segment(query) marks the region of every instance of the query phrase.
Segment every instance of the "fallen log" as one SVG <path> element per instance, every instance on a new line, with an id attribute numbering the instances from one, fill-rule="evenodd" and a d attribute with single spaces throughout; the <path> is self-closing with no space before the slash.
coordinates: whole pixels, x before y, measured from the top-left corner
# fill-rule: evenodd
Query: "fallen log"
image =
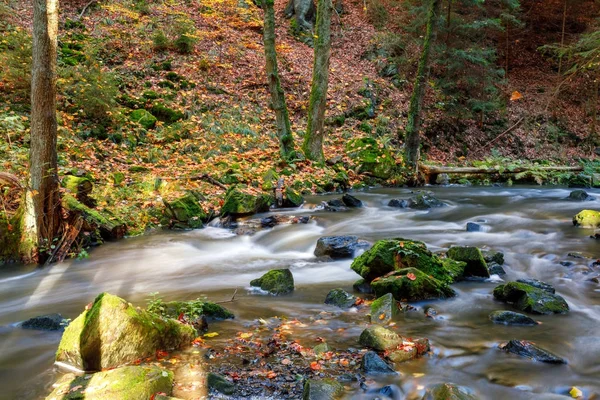
<path id="1" fill-rule="evenodd" d="M 421 165 L 420 170 L 425 176 L 426 183 L 435 182 L 438 175 L 443 174 L 496 174 L 502 175 L 505 174 L 516 174 L 530 171 L 547 172 L 579 172 L 583 171 L 583 166 L 538 166 L 534 168 L 525 166 L 512 168 L 506 168 L 502 170 L 494 167 L 454 167 L 432 166 Z"/>

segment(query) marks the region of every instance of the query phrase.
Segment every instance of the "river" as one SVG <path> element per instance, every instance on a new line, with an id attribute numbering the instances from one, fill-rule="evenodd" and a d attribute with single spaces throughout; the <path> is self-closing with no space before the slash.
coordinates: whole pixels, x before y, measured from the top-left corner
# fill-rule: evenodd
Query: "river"
<path id="1" fill-rule="evenodd" d="M 53 367 L 53 357 L 60 339 L 60 333 L 25 330 L 18 327 L 20 321 L 42 314 L 57 312 L 74 319 L 99 292 L 106 291 L 119 295 L 137 305 L 143 305 L 154 291 L 165 299 L 190 299 L 205 296 L 214 301 L 227 300 L 238 287 L 237 300 L 226 305 L 236 314 L 236 319 L 211 325 L 223 336 L 242 330 L 254 319 L 281 316 L 307 321 L 323 310 L 341 315 L 326 325 L 312 325 L 296 333 L 296 339 L 309 345 L 316 336 L 324 337 L 332 348 L 358 347 L 357 339 L 365 324 L 322 303 L 329 289 L 340 287 L 352 292 L 352 283 L 360 277 L 350 269 L 351 260 L 321 261 L 312 256 L 317 240 L 320 236 L 352 234 L 372 242 L 379 239 L 397 237 L 423 240 L 433 252 L 454 245 L 471 245 L 504 252 L 507 275 L 500 277 L 505 281 L 528 277 L 552 284 L 572 309 L 567 315 L 535 316 L 542 324 L 534 327 L 517 327 L 492 324 L 487 317 L 490 312 L 511 307 L 493 300 L 492 291 L 498 282 L 463 282 L 452 285 L 459 295 L 453 299 L 415 304 L 420 310 L 400 316 L 397 322 L 402 335 L 430 338 L 433 352 L 422 359 L 400 365 L 401 378 L 383 379 L 376 384 L 394 383 L 409 391 L 437 382 L 452 382 L 470 387 L 485 399 L 537 399 L 543 394 L 566 394 L 573 385 L 588 395 L 600 393 L 600 286 L 588 280 L 600 274 L 600 267 L 590 267 L 591 259 L 568 257 L 569 252 L 578 252 L 593 259 L 600 258 L 600 242 L 589 238 L 593 230 L 573 227 L 571 217 L 584 208 L 600 209 L 600 200 L 582 203 L 565 200 L 571 190 L 564 188 L 518 186 L 514 187 L 428 187 L 448 206 L 427 211 L 394 209 L 387 206 L 388 199 L 408 197 L 409 189 L 378 189 L 354 194 L 366 204 L 363 208 L 337 213 L 314 209 L 320 202 L 336 195 L 309 197 L 303 208 L 284 212 L 294 215 L 309 215 L 315 217 L 307 224 L 283 225 L 248 236 L 237 236 L 224 229 L 211 227 L 200 230 L 181 232 L 164 231 L 107 244 L 90 251 L 89 259 L 69 261 L 42 269 L 8 266 L 0 271 L 0 399 L 44 398 L 58 374 Z M 296 284 L 295 293 L 277 298 L 248 292 L 248 282 L 271 268 L 291 268 Z M 548 365 L 504 353 L 497 349 L 498 344 L 514 338 L 529 340 L 567 359 L 570 363 L 564 366 Z M 465 226 L 468 221 L 480 221 L 486 232 L 466 232 Z M 435 319 L 424 317 L 423 305 L 432 305 L 439 313 Z M 362 398 L 358 388 L 346 396 L 350 399 Z M 589 193 L 600 198 L 600 191 L 593 189 Z M 563 266 L 561 261 L 571 261 L 573 265 Z M 335 332 L 344 327 L 343 336 Z"/>

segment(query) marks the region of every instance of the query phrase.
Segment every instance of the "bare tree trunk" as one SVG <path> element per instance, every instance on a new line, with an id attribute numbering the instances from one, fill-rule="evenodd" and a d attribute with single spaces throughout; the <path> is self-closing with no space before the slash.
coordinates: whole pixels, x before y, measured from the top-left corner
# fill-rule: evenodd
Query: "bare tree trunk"
<path id="1" fill-rule="evenodd" d="M 563 15 L 562 19 L 561 38 L 560 46 L 561 50 L 562 50 L 564 46 L 565 32 L 566 21 L 567 11 L 567 4 L 568 0 L 564 0 Z M 562 55 L 560 55 L 559 60 L 558 74 L 560 75 L 562 72 Z"/>
<path id="2" fill-rule="evenodd" d="M 432 0 L 428 13 L 427 20 L 426 33 L 423 44 L 423 48 L 419 62 L 417 73 L 409 106 L 408 119 L 406 130 L 405 159 L 409 167 L 416 174 L 418 171 L 418 163 L 420 155 L 420 134 L 421 116 L 423 99 L 425 94 L 426 82 L 428 76 L 429 60 L 431 45 L 435 35 L 435 20 L 440 8 L 441 0 Z"/>
<path id="3" fill-rule="evenodd" d="M 317 16 L 314 49 L 314 60 L 311 93 L 309 102 L 307 131 L 303 145 L 303 149 L 307 158 L 321 162 L 324 158 L 323 151 L 324 123 L 326 103 L 328 87 L 330 58 L 331 52 L 331 18 L 333 7 L 332 0 L 319 0 L 317 7 Z"/>
<path id="4" fill-rule="evenodd" d="M 30 175 L 30 183 L 27 191 L 23 229 L 22 255 L 25 260 L 43 263 L 60 226 L 60 207 L 59 184 L 57 172 L 57 155 L 56 151 L 57 133 L 56 108 L 56 73 L 58 17 L 58 0 L 33 0 L 34 6 L 32 61 L 31 122 Z"/>
<path id="5" fill-rule="evenodd" d="M 275 41 L 275 25 L 274 0 L 263 0 L 264 16 L 264 44 L 266 63 L 266 71 L 271 99 L 271 107 L 274 111 L 276 116 L 277 130 L 277 134 L 280 146 L 280 154 L 283 159 L 287 159 L 294 155 L 294 143 L 288 111 L 286 104 L 284 92 L 282 88 L 278 72 L 278 68 Z"/>

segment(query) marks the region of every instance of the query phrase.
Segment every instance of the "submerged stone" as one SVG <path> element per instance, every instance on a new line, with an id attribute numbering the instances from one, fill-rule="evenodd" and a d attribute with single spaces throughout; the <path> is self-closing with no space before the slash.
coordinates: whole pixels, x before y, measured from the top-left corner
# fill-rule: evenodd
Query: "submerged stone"
<path id="1" fill-rule="evenodd" d="M 488 264 L 488 268 L 490 275 L 504 275 L 507 273 L 506 272 L 503 267 L 499 264 L 494 262 L 489 262 Z"/>
<path id="2" fill-rule="evenodd" d="M 384 351 L 395 347 L 402 343 L 402 338 L 396 333 L 379 325 L 374 325 L 365 329 L 361 334 L 358 342 L 363 346 L 370 348 L 377 351 Z"/>
<path id="3" fill-rule="evenodd" d="M 576 226 L 580 226 L 586 228 L 600 228 L 600 211 L 588 210 L 583 210 L 573 217 L 573 224 Z"/>
<path id="4" fill-rule="evenodd" d="M 548 351 L 537 346 L 531 342 L 523 340 L 511 340 L 507 343 L 499 346 L 504 351 L 524 357 L 526 357 L 539 362 L 555 364 L 567 364 L 566 360 Z"/>
<path id="5" fill-rule="evenodd" d="M 92 375 L 78 376 L 71 374 L 65 374 L 54 386 L 54 390 L 45 400 L 113 400 L 136 399 L 151 399 L 158 393 L 171 394 L 173 385 L 173 373 L 154 366 L 126 366 L 106 371 L 98 372 Z"/>
<path id="6" fill-rule="evenodd" d="M 453 246 L 448 251 L 448 257 L 457 261 L 467 262 L 464 271 L 464 277 L 478 277 L 489 278 L 490 276 L 488 268 L 481 252 L 478 248 L 466 246 Z"/>
<path id="7" fill-rule="evenodd" d="M 371 285 L 375 294 L 380 297 L 387 293 L 391 293 L 397 301 L 417 301 L 452 297 L 456 294 L 447 284 L 436 279 L 414 268 L 405 268 L 372 281 Z"/>
<path id="8" fill-rule="evenodd" d="M 232 395 L 235 391 L 235 384 L 226 379 L 224 376 L 212 372 L 207 374 L 207 386 L 210 391 L 215 391 L 227 395 Z"/>
<path id="9" fill-rule="evenodd" d="M 388 206 L 396 208 L 408 208 L 410 203 L 409 202 L 408 200 L 404 199 L 392 199 L 388 202 Z"/>
<path id="10" fill-rule="evenodd" d="M 325 304 L 336 306 L 340 308 L 349 308 L 355 305 L 357 298 L 349 293 L 339 288 L 335 289 L 332 289 L 327 295 L 325 300 Z"/>
<path id="11" fill-rule="evenodd" d="M 368 242 L 361 240 L 359 240 L 357 236 L 326 236 L 318 239 L 314 253 L 316 257 L 328 256 L 334 259 L 352 258 L 356 250 L 360 248 L 364 248 L 368 247 Z"/>
<path id="12" fill-rule="evenodd" d="M 436 198 L 433 192 L 427 191 L 416 191 L 414 196 L 409 200 L 409 207 L 415 209 L 423 210 L 446 206 L 443 202 Z"/>
<path id="13" fill-rule="evenodd" d="M 181 323 L 173 319 L 164 319 L 146 311 L 134 308 L 131 304 L 120 298 L 106 293 L 101 293 L 83 313 L 68 325 L 64 332 L 56 354 L 56 361 L 65 362 L 85 371 L 96 371 L 115 367 L 154 355 L 157 350 L 168 350 L 177 349 L 192 342 L 197 333 L 193 327 Z"/>
<path id="14" fill-rule="evenodd" d="M 546 291 L 529 285 L 524 283 L 516 282 L 509 282 L 509 283 L 497 286 L 494 290 L 493 294 L 496 299 L 512 304 L 519 310 L 536 314 L 563 314 L 569 311 L 568 303 L 559 295 L 550 293 Z"/>
<path id="15" fill-rule="evenodd" d="M 450 383 L 439 383 L 431 386 L 427 388 L 425 395 L 423 396 L 422 400 L 479 400 L 479 397 L 476 396 L 471 389 Z"/>
<path id="16" fill-rule="evenodd" d="M 597 198 L 591 196 L 584 190 L 575 190 L 570 193 L 568 198 L 569 200 L 578 201 L 593 201 Z"/>
<path id="17" fill-rule="evenodd" d="M 291 293 L 294 289 L 294 281 L 292 273 L 289 269 L 270 270 L 260 278 L 250 281 L 251 286 L 259 287 L 263 290 L 268 291 L 269 293 L 277 295 Z"/>
<path id="18" fill-rule="evenodd" d="M 518 313 L 511 311 L 493 311 L 489 316 L 491 321 L 497 324 L 512 325 L 516 325 L 533 326 L 538 324 L 535 320 L 523 314 Z"/>
<path id="19" fill-rule="evenodd" d="M 498 264 L 499 265 L 504 265 L 505 260 L 504 259 L 504 253 L 503 253 L 499 251 L 493 251 L 489 250 L 487 251 L 482 251 L 482 254 L 486 263 L 489 264 L 493 262 Z"/>
<path id="20" fill-rule="evenodd" d="M 315 379 L 307 379 L 304 384 L 303 395 L 302 400 L 332 400 L 341 398 L 344 392 L 344 388 L 342 384 L 332 379 L 323 379 L 319 380 Z"/>
<path id="21" fill-rule="evenodd" d="M 371 323 L 386 324 L 390 323 L 393 319 L 399 312 L 398 305 L 396 301 L 391 293 L 388 293 L 376 299 L 371 305 Z"/>
<path id="22" fill-rule="evenodd" d="M 468 222 L 466 225 L 466 231 L 469 232 L 482 232 L 483 230 L 483 226 L 480 225 L 480 224 L 472 222 Z"/>
<path id="23" fill-rule="evenodd" d="M 379 356 L 376 352 L 372 351 L 367 351 L 363 356 L 361 360 L 361 371 L 368 375 L 397 375 L 398 373 Z"/>
<path id="24" fill-rule="evenodd" d="M 24 329 L 41 330 L 52 331 L 63 330 L 68 324 L 68 320 L 64 319 L 61 314 L 54 313 L 56 314 L 51 314 L 39 316 L 24 321 L 20 326 Z"/>

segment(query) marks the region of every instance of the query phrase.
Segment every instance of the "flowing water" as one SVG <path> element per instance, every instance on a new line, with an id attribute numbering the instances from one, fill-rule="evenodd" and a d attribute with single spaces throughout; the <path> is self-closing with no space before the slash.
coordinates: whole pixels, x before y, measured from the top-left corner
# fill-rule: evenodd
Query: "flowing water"
<path id="1" fill-rule="evenodd" d="M 432 345 L 432 353 L 422 359 L 402 364 L 400 377 L 381 380 L 380 384 L 395 383 L 408 392 L 436 382 L 452 382 L 470 387 L 484 399 L 535 399 L 551 393 L 566 394 L 573 385 L 582 389 L 587 397 L 600 392 L 600 286 L 588 280 L 600 273 L 600 268 L 590 266 L 593 260 L 568 256 L 572 251 L 594 259 L 600 258 L 600 242 L 589 238 L 593 230 L 572 227 L 571 217 L 583 208 L 600 208 L 600 200 L 583 203 L 566 201 L 569 189 L 528 187 L 506 188 L 447 187 L 431 189 L 449 206 L 428 211 L 400 210 L 385 206 L 390 198 L 409 196 L 408 189 L 381 189 L 356 194 L 365 204 L 365 208 L 335 213 L 314 209 L 320 202 L 336 196 L 310 197 L 302 209 L 288 212 L 294 215 L 310 215 L 314 217 L 308 224 L 284 225 L 249 236 L 237 236 L 224 229 L 214 228 L 184 232 L 163 232 L 104 245 L 92 251 L 89 259 L 70 261 L 42 269 L 4 268 L 0 273 L 0 398 L 43 398 L 59 375 L 53 368 L 53 356 L 60 339 L 60 333 L 23 330 L 17 326 L 19 322 L 37 315 L 57 312 L 72 319 L 100 292 L 107 291 L 125 298 L 137 305 L 144 305 L 150 293 L 157 292 L 166 300 L 206 296 L 212 301 L 227 300 L 238 287 L 237 301 L 227 304 L 237 318 L 210 326 L 226 335 L 244 329 L 249 321 L 276 316 L 286 316 L 306 322 L 323 310 L 338 314 L 327 324 L 313 324 L 295 333 L 295 339 L 311 347 L 317 335 L 326 338 L 331 348 L 358 347 L 357 339 L 365 325 L 363 320 L 323 304 L 326 293 L 337 286 L 352 291 L 352 283 L 359 278 L 350 268 L 351 260 L 321 262 L 312 255 L 317 240 L 320 236 L 352 234 L 371 241 L 394 237 L 422 240 L 434 251 L 446 249 L 452 245 L 471 245 L 505 252 L 506 281 L 529 277 L 551 283 L 569 304 L 572 311 L 568 315 L 535 316 L 542 324 L 535 327 L 512 327 L 492 324 L 488 319 L 490 311 L 511 308 L 494 300 L 491 293 L 497 282 L 463 282 L 453 285 L 458 294 L 454 299 L 416 304 L 420 310 L 400 316 L 397 322 L 400 333 L 409 337 L 428 337 Z M 296 289 L 292 296 L 276 297 L 253 294 L 247 291 L 249 282 L 270 269 L 289 267 L 294 274 Z M 570 363 L 564 366 L 548 365 L 504 353 L 497 349 L 497 344 L 513 338 L 527 339 L 567 359 Z M 480 221 L 486 232 L 465 232 L 467 221 Z M 421 307 L 431 304 L 438 312 L 437 319 L 426 318 Z M 362 398 L 358 389 L 347 398 Z M 571 261 L 571 266 L 561 266 L 560 261 Z M 344 334 L 336 332 L 342 326 Z"/>

